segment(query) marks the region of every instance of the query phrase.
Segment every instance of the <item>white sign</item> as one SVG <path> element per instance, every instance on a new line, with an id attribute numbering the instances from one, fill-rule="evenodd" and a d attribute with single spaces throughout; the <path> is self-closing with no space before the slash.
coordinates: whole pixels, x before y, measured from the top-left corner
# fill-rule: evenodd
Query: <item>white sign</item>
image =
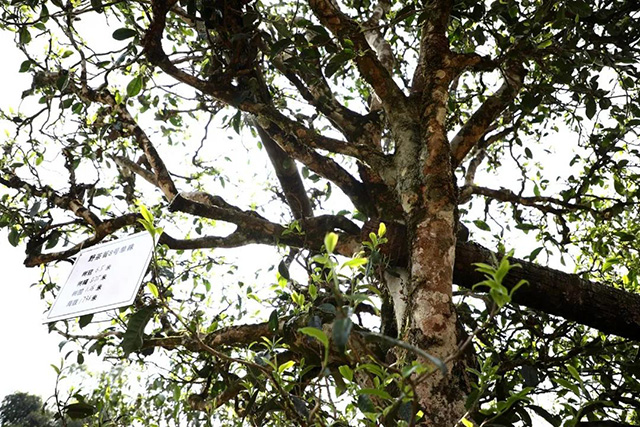
<path id="1" fill-rule="evenodd" d="M 44 319 L 44 323 L 56 321 L 131 305 L 135 298 L 150 261 L 154 247 L 153 239 L 149 233 L 145 231 L 124 238 L 91 247 L 80 252 L 74 264 L 71 272 L 50 310 Z"/>

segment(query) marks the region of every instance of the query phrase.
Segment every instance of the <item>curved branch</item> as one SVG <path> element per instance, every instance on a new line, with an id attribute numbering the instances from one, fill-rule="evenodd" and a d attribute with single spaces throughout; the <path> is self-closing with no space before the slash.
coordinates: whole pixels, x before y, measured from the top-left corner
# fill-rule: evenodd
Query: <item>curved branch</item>
<path id="1" fill-rule="evenodd" d="M 260 126 L 256 124 L 257 132 L 273 166 L 277 177 L 283 190 L 285 198 L 292 212 L 295 219 L 299 219 L 313 216 L 313 210 L 308 196 L 294 160 L 283 150 L 274 141 Z"/>
<path id="2" fill-rule="evenodd" d="M 282 244 L 294 247 L 315 250 L 320 250 L 324 242 L 324 238 L 327 233 L 333 231 L 339 231 L 341 236 L 336 251 L 344 256 L 350 256 L 359 251 L 361 247 L 360 228 L 346 217 L 329 215 L 305 218 L 301 221 L 302 231 L 298 233 L 290 231 L 282 225 L 272 223 L 268 223 L 268 227 L 279 230 L 275 233 L 268 231 L 266 226 L 263 228 L 246 226 L 238 220 L 238 229 L 227 236 L 206 236 L 189 239 L 176 239 L 165 233 L 160 237 L 160 243 L 168 245 L 170 249 L 232 248 L 253 244 L 265 244 L 269 245 Z"/>
<path id="3" fill-rule="evenodd" d="M 493 123 L 507 106 L 511 104 L 516 97 L 523 85 L 526 70 L 521 63 L 513 63 L 504 70 L 504 81 L 502 85 L 495 94 L 491 95 L 474 113 L 451 141 L 452 160 L 454 168 L 462 163 L 467 155 L 478 143 Z"/>
<path id="4" fill-rule="evenodd" d="M 229 204 L 220 197 L 214 196 L 204 192 L 192 192 L 190 193 L 180 193 L 174 198 L 169 206 L 169 210 L 173 212 L 177 211 L 216 220 L 222 220 L 236 225 L 243 228 L 243 232 L 255 233 L 272 236 L 273 242 L 285 229 L 283 226 L 269 221 L 253 211 L 244 211 L 239 208 Z"/>
<path id="5" fill-rule="evenodd" d="M 178 192 L 172 179 L 162 159 L 148 136 L 127 109 L 125 103 L 117 103 L 115 98 L 112 93 L 105 88 L 99 90 L 95 90 L 87 87 L 85 82 L 80 86 L 69 76 L 69 82 L 66 90 L 73 93 L 85 102 L 96 102 L 105 105 L 111 112 L 116 114 L 125 125 L 125 129 L 130 133 L 143 151 L 156 176 L 157 185 L 163 192 L 168 201 L 172 200 Z M 35 79 L 39 84 L 53 85 L 59 77 L 59 73 L 52 72 L 38 73 Z"/>
<path id="6" fill-rule="evenodd" d="M 19 190 L 25 190 L 33 195 L 44 198 L 56 207 L 73 212 L 76 216 L 82 219 L 93 228 L 97 230 L 100 226 L 102 222 L 98 216 L 83 205 L 82 201 L 69 194 L 62 196 L 55 192 L 51 187 L 47 186 L 39 188 L 23 180 L 10 171 L 2 171 L 9 176 L 9 180 L 0 176 L 0 183 L 7 187 Z"/>
<path id="7" fill-rule="evenodd" d="M 356 208 L 367 215 L 373 215 L 375 212 L 375 207 L 368 195 L 365 186 L 342 167 L 337 162 L 332 159 L 322 155 L 305 145 L 301 143 L 295 138 L 283 131 L 276 125 L 272 123 L 259 123 L 266 133 L 277 142 L 279 146 L 291 156 L 305 165 L 310 169 L 319 175 L 336 184 L 351 200 Z"/>
<path id="8" fill-rule="evenodd" d="M 380 60 L 369 44 L 360 25 L 342 12 L 334 0 L 310 0 L 309 5 L 322 24 L 335 35 L 343 46 L 351 48 L 355 46 L 357 53 L 354 59 L 360 73 L 380 99 L 385 110 L 389 112 L 407 104 L 407 98 L 394 81 L 390 72 Z"/>
<path id="9" fill-rule="evenodd" d="M 472 185 L 471 187 L 461 187 L 461 193 L 467 193 L 485 196 L 495 200 L 532 207 L 546 213 L 561 214 L 570 211 L 584 210 L 590 212 L 598 212 L 590 206 L 582 204 L 577 204 L 546 196 L 522 196 L 504 188 L 498 190 Z"/>
<path id="10" fill-rule="evenodd" d="M 90 247 L 101 242 L 106 237 L 118 230 L 128 226 L 138 225 L 138 219 L 142 219 L 142 215 L 130 213 L 125 215 L 102 222 L 95 230 L 95 234 L 70 248 L 62 251 L 56 252 L 32 254 L 28 254 L 24 262 L 24 266 L 31 267 L 38 265 L 45 264 L 55 261 L 68 259 L 83 249 Z"/>

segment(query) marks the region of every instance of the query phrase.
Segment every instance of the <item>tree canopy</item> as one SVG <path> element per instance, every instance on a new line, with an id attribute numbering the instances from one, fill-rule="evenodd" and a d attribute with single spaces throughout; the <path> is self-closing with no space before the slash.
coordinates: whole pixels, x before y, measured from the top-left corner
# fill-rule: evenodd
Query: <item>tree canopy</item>
<path id="1" fill-rule="evenodd" d="M 47 425 L 47 417 L 42 413 L 43 405 L 42 401 L 39 397 L 25 393 L 18 392 L 7 396 L 3 400 L 0 406 L 0 425 L 10 427 L 18 426 L 29 427 L 39 427 Z"/>
<path id="2" fill-rule="evenodd" d="M 75 359 L 82 365 L 85 353 L 96 353 L 120 366 L 116 373 L 103 373 L 94 387 L 74 391 L 87 422 L 162 425 L 221 423 L 244 425 L 530 425 L 543 419 L 552 426 L 640 423 L 638 235 L 640 97 L 638 93 L 640 6 L 632 0 L 408 1 L 378 0 L 232 0 L 69 1 L 2 0 L 0 29 L 12 32 L 24 58 L 19 71 L 33 76 L 19 109 L 1 112 L 14 131 L 2 140 L 0 163 L 0 226 L 9 229 L 9 243 L 26 247 L 25 266 L 42 266 L 41 295 L 49 305 L 63 283 L 55 272 L 83 249 L 145 229 L 159 242 L 135 305 L 113 312 L 52 324 L 50 328 L 80 346 Z M 139 374 L 142 391 L 124 383 Z"/>

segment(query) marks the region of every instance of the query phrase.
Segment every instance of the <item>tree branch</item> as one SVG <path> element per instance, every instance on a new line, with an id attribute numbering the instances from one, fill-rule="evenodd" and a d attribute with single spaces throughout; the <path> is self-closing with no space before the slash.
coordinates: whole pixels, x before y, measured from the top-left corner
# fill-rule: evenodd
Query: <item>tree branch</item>
<path id="1" fill-rule="evenodd" d="M 292 212 L 295 219 L 299 219 L 313 216 L 313 210 L 305 189 L 304 184 L 300 176 L 294 160 L 283 150 L 279 147 L 276 143 L 260 126 L 256 124 L 256 128 L 259 136 L 273 166 L 277 177 L 283 190 L 285 198 Z"/>
<path id="2" fill-rule="evenodd" d="M 582 279 L 578 275 L 570 274 L 515 258 L 509 261 L 522 266 L 511 270 L 504 280 L 503 285 L 510 289 L 523 279 L 530 283 L 513 292 L 513 302 L 589 326 L 604 332 L 640 341 L 640 295 Z M 498 255 L 477 244 L 469 242 L 458 242 L 456 249 L 456 258 L 454 272 L 454 283 L 467 288 L 472 288 L 475 284 L 485 280 L 484 274 L 475 271 L 474 263 L 492 264 Z"/>
<path id="3" fill-rule="evenodd" d="M 363 30 L 360 25 L 342 12 L 333 0 L 310 0 L 309 5 L 322 24 L 330 30 L 339 40 L 343 46 L 351 48 L 352 44 L 357 50 L 354 60 L 360 73 L 380 99 L 384 108 L 388 113 L 407 104 L 407 98 L 393 80 L 390 72 L 380 60 L 367 41 Z M 347 44 L 347 40 L 352 42 Z"/>
<path id="4" fill-rule="evenodd" d="M 96 230 L 99 228 L 102 222 L 97 215 L 84 206 L 82 202 L 72 195 L 68 194 L 63 196 L 59 195 L 55 190 L 48 186 L 41 188 L 26 182 L 10 171 L 3 171 L 9 178 L 0 177 L 0 183 L 7 187 L 28 192 L 33 195 L 44 198 L 53 205 L 64 210 L 69 210 L 78 217 L 82 219 L 89 225 Z"/>
<path id="5" fill-rule="evenodd" d="M 321 113 L 352 143 L 356 145 L 371 145 L 367 137 L 367 133 L 362 131 L 373 121 L 370 117 L 363 116 L 347 108 L 336 99 L 330 87 L 320 72 L 314 74 L 303 68 L 292 70 L 280 55 L 272 59 L 274 65 L 296 88 L 304 99 Z M 318 63 L 318 71 L 321 65 Z"/>
<path id="6" fill-rule="evenodd" d="M 158 182 L 154 173 L 143 167 L 137 163 L 123 156 L 111 156 L 115 163 L 122 168 L 126 169 L 140 176 L 148 182 L 153 185 L 157 187 L 159 186 Z"/>
<path id="7" fill-rule="evenodd" d="M 491 95 L 474 113 L 451 141 L 451 146 L 453 166 L 456 167 L 461 164 L 467 155 L 489 129 L 492 123 L 498 118 L 501 113 L 516 97 L 522 87 L 526 70 L 521 63 L 514 62 L 505 68 L 504 75 L 504 81 L 502 85 L 495 94 Z"/>
<path id="8" fill-rule="evenodd" d="M 45 264 L 56 261 L 70 258 L 81 250 L 92 246 L 100 242 L 106 237 L 127 226 L 137 225 L 139 219 L 143 218 L 138 214 L 129 213 L 119 217 L 104 221 L 95 229 L 95 233 L 90 237 L 66 250 L 55 252 L 46 253 L 28 254 L 24 262 L 25 267 L 33 267 L 37 265 Z"/>
<path id="9" fill-rule="evenodd" d="M 336 184 L 351 200 L 356 208 L 367 215 L 372 215 L 375 211 L 375 207 L 368 195 L 365 186 L 342 167 L 337 162 L 332 159 L 322 155 L 305 145 L 298 142 L 298 140 L 280 129 L 276 124 L 259 121 L 260 127 L 272 138 L 276 141 L 281 148 L 294 158 L 298 160 L 319 175 Z"/>
<path id="10" fill-rule="evenodd" d="M 582 210 L 592 212 L 598 212 L 590 206 L 582 204 L 577 204 L 546 196 L 534 196 L 528 197 L 519 195 L 507 189 L 502 188 L 498 190 L 472 185 L 471 187 L 461 187 L 461 193 L 467 193 L 485 196 L 495 200 L 516 204 L 533 207 L 539 210 L 547 213 L 560 214 L 570 211 Z"/>
<path id="11" fill-rule="evenodd" d="M 95 90 L 87 87 L 85 82 L 79 86 L 70 76 L 68 85 L 66 90 L 73 93 L 85 102 L 96 102 L 107 106 L 112 112 L 116 114 L 125 125 L 125 129 L 132 135 L 144 153 L 155 174 L 157 185 L 163 192 L 167 200 L 171 201 L 178 192 L 172 179 L 164 163 L 150 139 L 139 125 L 135 119 L 127 109 L 125 103 L 117 103 L 114 96 L 105 88 L 99 90 Z M 39 84 L 54 85 L 60 73 L 49 72 L 38 74 L 35 79 Z"/>

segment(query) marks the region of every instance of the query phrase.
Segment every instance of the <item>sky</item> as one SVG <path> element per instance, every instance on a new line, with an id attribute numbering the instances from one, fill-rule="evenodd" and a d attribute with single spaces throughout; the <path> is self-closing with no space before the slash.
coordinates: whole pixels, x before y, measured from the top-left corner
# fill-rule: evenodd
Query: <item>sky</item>
<path id="1" fill-rule="evenodd" d="M 60 358 L 58 347 L 62 337 L 49 333 L 46 325 L 41 323 L 47 305 L 40 298 L 38 288 L 29 286 L 37 282 L 40 274 L 40 268 L 27 268 L 23 266 L 24 256 L 24 242 L 15 248 L 8 243 L 6 230 L 1 230 L 0 235 L 0 263 L 3 267 L 3 278 L 0 282 L 0 333 L 3 343 L 0 352 L 0 398 L 17 391 L 23 391 L 38 395 L 45 399 L 52 395 L 55 386 L 56 374 L 50 364 L 59 364 Z M 0 69 L 0 108 L 16 107 L 19 103 L 21 91 L 30 86 L 30 76 L 17 73 L 23 59 L 13 42 L 13 38 L 8 32 L 0 31 L 0 50 L 3 54 L 3 63 Z M 4 134 L 5 127 L 0 122 L 0 131 Z M 0 194 L 5 190 L 0 187 Z"/>
<path id="2" fill-rule="evenodd" d="M 23 248 L 14 248 L 7 242 L 7 233 L 3 230 L 0 234 L 0 256 L 4 267 L 3 278 L 0 282 L 0 326 L 2 341 L 2 350 L 0 350 L 0 398 L 17 391 L 21 391 L 39 395 L 45 399 L 51 395 L 54 389 L 56 376 L 51 364 L 59 364 L 60 357 L 57 347 L 62 338 L 55 334 L 48 334 L 47 326 L 42 324 L 42 318 L 47 305 L 40 298 L 38 288 L 29 286 L 38 280 L 40 272 L 38 268 L 27 269 L 23 266 L 24 254 Z"/>

